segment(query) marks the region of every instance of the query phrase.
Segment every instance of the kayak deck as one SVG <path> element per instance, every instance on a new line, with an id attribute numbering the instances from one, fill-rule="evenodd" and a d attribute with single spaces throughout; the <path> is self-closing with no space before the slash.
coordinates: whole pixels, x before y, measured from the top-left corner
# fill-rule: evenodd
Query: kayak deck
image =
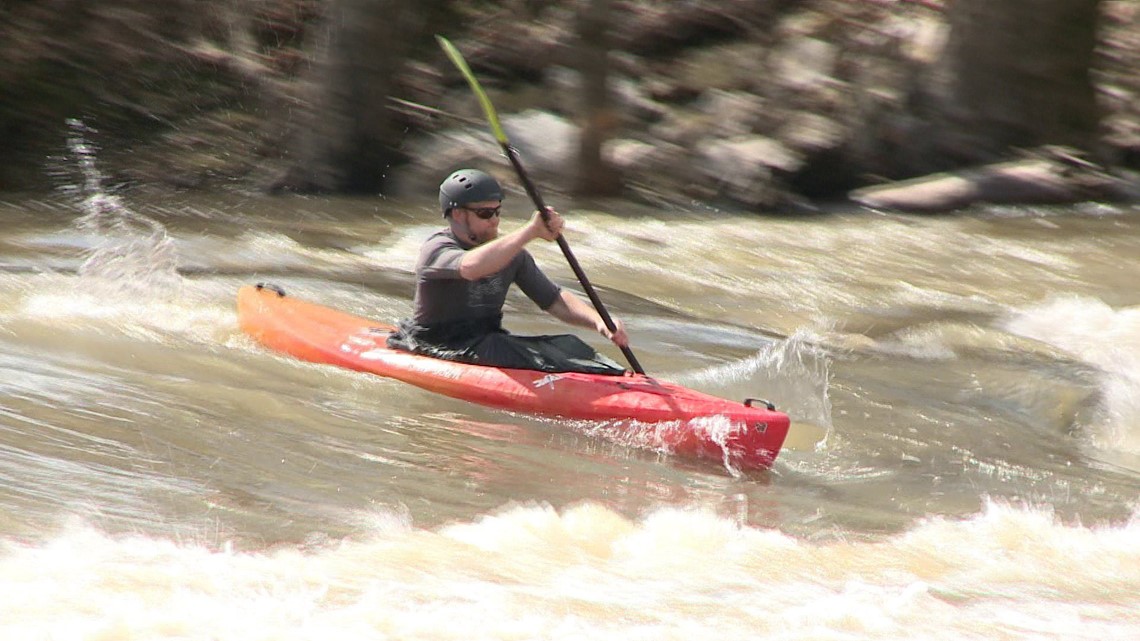
<path id="1" fill-rule="evenodd" d="M 654 445 L 678 455 L 716 459 L 739 469 L 769 468 L 787 436 L 789 417 L 769 407 L 731 401 L 639 374 L 614 376 L 580 373 L 555 373 L 483 366 L 448 361 L 388 348 L 386 342 L 392 326 L 291 297 L 269 287 L 247 286 L 240 288 L 237 299 L 240 329 L 267 347 L 306 361 L 328 364 L 397 379 L 440 394 L 499 409 L 563 418 L 610 422 L 633 430 L 636 424 L 654 424 Z"/>

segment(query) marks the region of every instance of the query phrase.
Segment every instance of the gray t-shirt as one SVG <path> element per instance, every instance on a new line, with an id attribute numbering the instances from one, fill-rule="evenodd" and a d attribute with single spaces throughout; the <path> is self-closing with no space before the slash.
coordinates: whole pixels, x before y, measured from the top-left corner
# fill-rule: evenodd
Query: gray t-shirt
<path id="1" fill-rule="evenodd" d="M 537 266 L 532 256 L 525 250 L 520 251 L 504 269 L 487 277 L 472 281 L 466 280 L 459 275 L 459 266 L 464 253 L 474 247 L 461 242 L 449 229 L 444 229 L 432 235 L 423 245 L 416 266 L 416 284 L 413 321 L 419 326 L 428 326 L 457 321 L 467 321 L 498 316 L 501 312 L 511 283 L 517 284 L 522 291 L 544 311 L 555 302 L 561 291 Z"/>

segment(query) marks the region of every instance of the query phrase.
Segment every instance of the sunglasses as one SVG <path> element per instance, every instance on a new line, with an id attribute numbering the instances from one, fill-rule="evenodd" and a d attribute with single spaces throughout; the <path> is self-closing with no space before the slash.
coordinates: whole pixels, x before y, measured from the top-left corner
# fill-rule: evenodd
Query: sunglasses
<path id="1" fill-rule="evenodd" d="M 500 206 L 484 208 L 464 208 L 473 213 L 481 219 L 484 220 L 488 220 L 501 215 L 501 204 Z"/>

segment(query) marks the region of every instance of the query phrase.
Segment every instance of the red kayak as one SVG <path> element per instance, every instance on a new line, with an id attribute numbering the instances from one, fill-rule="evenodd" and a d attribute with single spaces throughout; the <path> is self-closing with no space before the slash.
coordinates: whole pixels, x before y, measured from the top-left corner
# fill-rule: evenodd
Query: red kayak
<path id="1" fill-rule="evenodd" d="M 639 436 L 628 440 L 685 456 L 719 460 L 737 469 L 760 469 L 770 467 L 784 442 L 789 426 L 789 417 L 760 400 L 731 401 L 639 374 L 613 376 L 579 373 L 555 373 L 484 366 L 447 361 L 388 348 L 385 341 L 395 327 L 290 297 L 277 288 L 258 286 L 240 287 L 237 302 L 240 329 L 267 347 L 307 361 L 323 363 L 397 379 L 437 393 L 499 409 L 555 417 L 602 422 L 606 432 L 639 430 Z"/>

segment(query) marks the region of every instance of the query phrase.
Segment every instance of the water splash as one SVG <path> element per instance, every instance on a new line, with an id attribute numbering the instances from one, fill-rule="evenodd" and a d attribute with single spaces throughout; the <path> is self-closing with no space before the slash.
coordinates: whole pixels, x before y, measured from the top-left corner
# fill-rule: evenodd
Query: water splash
<path id="1" fill-rule="evenodd" d="M 811 331 L 799 330 L 787 339 L 770 343 L 749 358 L 711 367 L 680 377 L 683 384 L 713 388 L 718 395 L 740 398 L 762 396 L 771 401 L 796 421 L 806 422 L 830 429 L 832 425 L 832 410 L 829 395 L 830 357 L 820 345 L 818 337 Z"/>
<path id="2" fill-rule="evenodd" d="M 89 139 L 96 131 L 77 119 L 68 119 L 71 132 L 66 144 L 80 173 L 80 184 L 67 185 L 62 190 L 77 198 L 83 215 L 75 222 L 78 229 L 94 233 L 97 241 L 89 250 L 78 272 L 86 287 L 95 288 L 94 294 L 116 298 L 134 298 L 140 295 L 154 296 L 157 291 L 176 298 L 183 282 L 177 271 L 178 259 L 175 245 L 162 224 L 132 210 L 122 199 L 105 188 L 105 180 L 96 163 L 98 148 Z"/>
<path id="3" fill-rule="evenodd" d="M 684 420 L 645 422 L 631 419 L 611 420 L 587 420 L 569 421 L 575 430 L 592 438 L 600 438 L 619 446 L 654 452 L 662 456 L 671 456 L 676 453 L 673 444 L 681 438 L 678 434 L 690 432 L 706 437 L 708 441 L 719 447 L 722 467 L 734 478 L 745 475 L 735 463 L 735 456 L 729 440 L 736 434 L 748 429 L 746 425 L 723 416 L 715 415 Z"/>

